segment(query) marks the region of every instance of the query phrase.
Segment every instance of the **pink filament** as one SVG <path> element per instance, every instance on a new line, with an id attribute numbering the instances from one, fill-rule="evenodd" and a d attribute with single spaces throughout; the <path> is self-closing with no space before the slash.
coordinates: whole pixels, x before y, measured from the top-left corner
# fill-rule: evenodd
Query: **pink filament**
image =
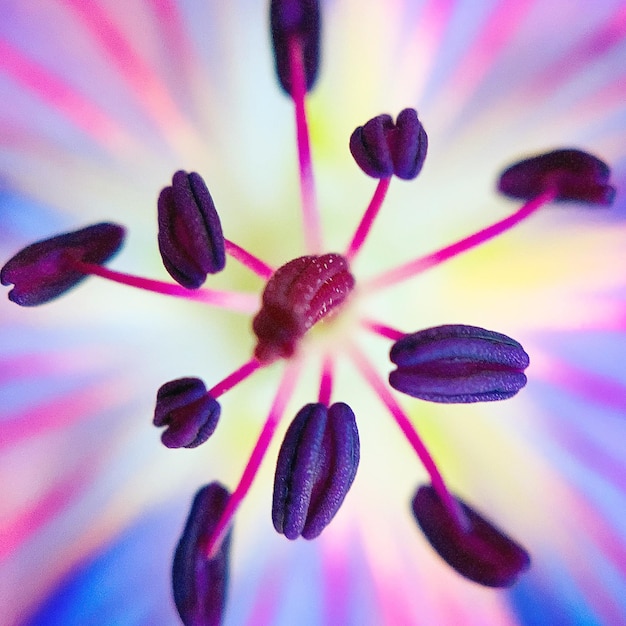
<path id="1" fill-rule="evenodd" d="M 380 179 L 377 186 L 371 201 L 365 212 L 349 246 L 345 255 L 348 260 L 352 260 L 360 250 L 364 243 L 370 231 L 374 221 L 379 212 L 387 193 L 391 181 L 390 177 Z"/>
<path id="2" fill-rule="evenodd" d="M 322 370 L 318 400 L 319 403 L 329 407 L 330 401 L 332 395 L 332 391 L 334 371 L 334 363 L 332 358 L 330 355 L 326 354 L 323 359 L 322 366 Z"/>
<path id="3" fill-rule="evenodd" d="M 225 242 L 225 247 L 227 254 L 241 263 L 262 278 L 266 280 L 270 278 L 274 272 L 274 269 L 261 260 L 231 241 L 226 239 Z"/>
<path id="4" fill-rule="evenodd" d="M 405 336 L 405 333 L 394 328 L 372 320 L 363 319 L 359 321 L 363 327 L 378 335 L 391 340 L 396 341 Z"/>
<path id="5" fill-rule="evenodd" d="M 289 42 L 289 55 L 291 86 L 291 94 L 295 107 L 296 130 L 300 173 L 300 184 L 305 242 L 309 253 L 318 253 L 323 249 L 320 219 L 317 203 L 310 147 L 308 125 L 305 105 L 306 89 L 306 80 L 301 41 L 296 37 L 292 37 Z"/>
<path id="6" fill-rule="evenodd" d="M 461 529 L 466 529 L 469 523 L 458 503 L 449 491 L 431 455 L 407 416 L 369 362 L 366 356 L 356 346 L 351 346 L 350 356 L 363 377 L 387 408 L 411 445 L 431 478 L 432 485 L 444 505 Z"/>
<path id="7" fill-rule="evenodd" d="M 253 358 L 236 370 L 208 391 L 208 395 L 210 395 L 216 399 L 250 376 L 254 372 L 261 367 L 261 363 L 255 358 Z"/>
<path id="8" fill-rule="evenodd" d="M 298 363 L 288 365 L 284 373 L 268 416 L 238 484 L 231 496 L 207 543 L 206 552 L 209 559 L 215 556 L 237 509 L 247 493 L 256 475 L 273 437 L 275 431 L 280 419 L 293 392 L 298 376 Z"/>
<path id="9" fill-rule="evenodd" d="M 99 265 L 75 260 L 74 264 L 76 269 L 86 274 L 94 275 L 121 284 L 161 294 L 209 304 L 221 308 L 244 313 L 253 313 L 258 307 L 258 296 L 251 294 L 213 290 L 208 289 L 190 290 L 175 284 L 135 276 L 115 271 Z"/>
<path id="10" fill-rule="evenodd" d="M 415 259 L 381 274 L 365 282 L 364 289 L 371 291 L 379 291 L 399 283 L 464 252 L 490 240 L 512 228 L 558 196 L 558 190 L 551 188 L 525 204 L 513 214 L 463 239 L 426 256 Z"/>

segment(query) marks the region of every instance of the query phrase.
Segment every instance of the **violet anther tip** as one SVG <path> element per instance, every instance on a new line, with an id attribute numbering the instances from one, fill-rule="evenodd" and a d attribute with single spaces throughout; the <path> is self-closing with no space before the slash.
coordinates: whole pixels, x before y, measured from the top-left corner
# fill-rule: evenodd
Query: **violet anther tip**
<path id="1" fill-rule="evenodd" d="M 275 476 L 272 511 L 272 518 L 275 529 L 292 541 L 300 536 L 308 540 L 317 537 L 330 522 L 338 511 L 353 482 L 358 466 L 360 451 L 358 432 L 354 414 L 347 404 L 337 403 L 328 407 L 320 403 L 306 405 L 300 410 L 289 427 L 279 453 Z"/>
<path id="2" fill-rule="evenodd" d="M 349 147 L 353 157 L 361 169 L 368 175 L 375 178 L 387 178 L 394 175 L 406 181 L 415 178 L 421 170 L 427 154 L 428 140 L 426 133 L 414 109 L 408 108 L 399 113 L 395 125 L 390 115 L 380 115 L 370 120 L 363 126 L 357 127 L 350 137 Z"/>
<path id="3" fill-rule="evenodd" d="M 490 587 L 510 587 L 516 582 L 518 577 L 530 567 L 530 557 L 525 549 L 458 498 L 455 498 L 469 522 L 469 529 L 460 528 L 457 521 L 442 502 L 434 488 L 429 485 L 419 487 L 412 502 L 412 509 L 415 518 L 431 545 L 446 562 L 462 576 L 480 584 Z"/>
<path id="4" fill-rule="evenodd" d="M 205 281 L 208 274 L 213 274 L 222 270 L 226 264 L 225 244 L 220 221 L 212 198 L 204 181 L 200 175 L 194 172 L 177 171 L 172 178 L 172 186 L 162 189 L 158 199 L 158 246 L 165 268 L 175 281 L 189 289 L 198 289 Z"/>
<path id="5" fill-rule="evenodd" d="M 506 335 L 478 327 L 463 325 L 443 325 L 407 335 L 395 342 L 390 353 L 391 360 L 398 368 L 389 374 L 389 383 L 395 389 L 413 397 L 440 403 L 466 403 L 503 400 L 512 397 L 528 382 L 523 371 L 529 366 L 529 357 L 520 344 Z"/>
<path id="6" fill-rule="evenodd" d="M 63 234 L 31 244 L 12 257 L 0 271 L 0 282 L 4 285 L 15 285 L 8 295 L 10 300 L 22 306 L 36 306 L 57 298 L 77 285 L 89 275 L 77 267 L 81 263 L 102 265 L 113 257 L 121 248 L 125 235 L 125 230 L 122 226 L 111 223 L 100 223 L 72 232 Z"/>
<path id="7" fill-rule="evenodd" d="M 276 74 L 282 88 L 288 95 L 292 95 L 292 70 L 290 60 L 290 47 L 294 42 L 301 47 L 306 91 L 310 91 L 314 85 L 317 78 L 320 62 L 320 43 L 321 21 L 319 0 L 272 0 L 270 4 L 270 23 Z"/>
<path id="8" fill-rule="evenodd" d="M 230 495 L 227 489 L 219 483 L 213 482 L 200 489 L 195 496 L 188 519 L 174 555 L 172 574 L 174 602 L 184 626 L 219 626 L 222 622 L 228 586 L 230 549 L 232 529 L 224 538 L 215 556 L 208 558 L 206 551 L 207 544 L 228 502 Z"/>
<path id="9" fill-rule="evenodd" d="M 526 200 L 530 200 L 551 189 L 555 189 L 557 193 L 554 202 L 575 202 L 604 205 L 611 205 L 615 196 L 615 188 L 609 184 L 610 170 L 607 164 L 592 155 L 577 149 L 560 149 L 517 162 L 505 170 L 501 175 L 498 182 L 498 190 L 506 196 Z"/>
<path id="10" fill-rule="evenodd" d="M 221 408 L 217 400 L 207 393 L 206 387 L 202 380 L 195 378 L 182 378 L 170 381 L 161 386 L 158 390 L 153 424 L 158 427 L 167 426 L 161 437 L 164 445 L 169 448 L 194 448 L 205 442 L 214 432 L 219 419 Z"/>

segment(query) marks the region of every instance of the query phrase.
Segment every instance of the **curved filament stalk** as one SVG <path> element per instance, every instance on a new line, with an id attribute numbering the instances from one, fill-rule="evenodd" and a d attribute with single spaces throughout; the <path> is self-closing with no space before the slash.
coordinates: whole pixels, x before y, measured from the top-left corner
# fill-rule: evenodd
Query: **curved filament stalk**
<path id="1" fill-rule="evenodd" d="M 291 95 L 294 102 L 300 178 L 300 186 L 303 216 L 303 224 L 306 247 L 309 253 L 318 253 L 323 249 L 320 219 L 317 202 L 311 155 L 308 125 L 305 102 L 306 98 L 306 79 L 303 58 L 302 44 L 296 36 L 289 41 L 289 56 L 292 91 Z"/>

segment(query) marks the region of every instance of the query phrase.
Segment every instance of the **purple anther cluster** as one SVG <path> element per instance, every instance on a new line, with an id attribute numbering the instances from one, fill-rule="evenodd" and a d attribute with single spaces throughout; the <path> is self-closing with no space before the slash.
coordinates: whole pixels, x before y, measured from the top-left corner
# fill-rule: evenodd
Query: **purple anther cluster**
<path id="1" fill-rule="evenodd" d="M 78 267 L 77 263 L 103 264 L 114 256 L 121 248 L 125 235 L 125 229 L 120 225 L 109 223 L 99 223 L 76 231 L 60 235 L 31 244 L 19 252 L 6 263 L 0 272 L 0 282 L 5 286 L 14 285 L 8 296 L 10 300 L 22 306 L 37 306 L 57 298 L 83 281 L 88 275 Z"/>
<path id="2" fill-rule="evenodd" d="M 394 343 L 390 352 L 390 359 L 398 368 L 389 374 L 389 382 L 392 387 L 410 396 L 433 402 L 446 403 L 467 403 L 503 400 L 511 397 L 526 385 L 527 379 L 523 372 L 529 366 L 529 357 L 519 343 L 503 334 L 477 327 L 464 325 L 444 325 L 409 334 Z"/>
<path id="3" fill-rule="evenodd" d="M 445 561 L 461 575 L 482 585 L 493 587 L 510 587 L 515 583 L 519 575 L 530 567 L 530 558 L 526 550 L 461 500 L 456 498 L 461 513 L 465 518 L 465 527 L 452 517 L 448 509 L 442 502 L 434 488 L 428 484 L 418 489 L 412 503 L 412 508 L 415 518 L 431 545 Z"/>
<path id="4" fill-rule="evenodd" d="M 336 403 L 328 407 L 321 403 L 307 404 L 299 411 L 287 431 L 278 456 L 275 477 L 272 510 L 272 518 L 275 529 L 292 541 L 300 536 L 307 539 L 318 537 L 338 511 L 355 478 L 360 456 L 359 438 L 354 413 L 346 403 Z"/>
<path id="5" fill-rule="evenodd" d="M 406 180 L 414 179 L 420 173 L 427 154 L 428 140 L 426 133 L 414 109 L 408 108 L 400 112 L 395 123 L 390 115 L 384 114 L 371 119 L 363 126 L 359 126 L 351 135 L 349 145 L 353 158 L 366 175 L 379 179 L 394 176 Z"/>
<path id="6" fill-rule="evenodd" d="M 271 0 L 270 5 L 270 23 L 276 73 L 281 87 L 288 95 L 292 95 L 292 73 L 290 47 L 297 41 L 302 52 L 302 59 L 305 77 L 306 91 L 311 90 L 316 82 L 320 63 L 320 38 L 321 28 L 320 5 L 319 0 Z"/>
<path id="7" fill-rule="evenodd" d="M 207 554 L 207 542 L 227 504 L 230 495 L 227 489 L 216 481 L 200 489 L 195 497 L 184 529 L 175 552 L 173 562 L 173 593 L 176 607 L 185 626 L 219 626 L 222 622 L 223 614 L 226 601 L 230 564 L 231 530 L 225 537 L 215 555 L 211 556 Z"/>
<path id="8" fill-rule="evenodd" d="M 188 289 L 198 289 L 205 281 L 208 274 L 214 274 L 225 268 L 225 243 L 219 218 L 213 200 L 203 179 L 196 172 L 188 173 L 179 170 L 173 175 L 172 186 L 164 188 L 161 192 L 158 201 L 158 240 L 159 250 L 165 267 L 174 280 Z"/>
<path id="9" fill-rule="evenodd" d="M 559 149 L 523 160 L 511 166 L 501 174 L 498 185 L 498 190 L 509 197 L 528 200 L 554 188 L 557 194 L 554 200 L 562 202 L 575 202 L 608 206 L 612 204 L 615 196 L 615 188 L 608 184 L 611 170 L 604 162 L 590 154 L 576 149 Z"/>
<path id="10" fill-rule="evenodd" d="M 161 437 L 163 444 L 169 448 L 194 448 L 205 442 L 214 432 L 218 422 L 221 410 L 219 403 L 209 394 L 203 381 L 197 378 L 188 377 L 170 381 L 161 386 L 158 390 L 153 424 L 158 427 L 166 427 Z"/>

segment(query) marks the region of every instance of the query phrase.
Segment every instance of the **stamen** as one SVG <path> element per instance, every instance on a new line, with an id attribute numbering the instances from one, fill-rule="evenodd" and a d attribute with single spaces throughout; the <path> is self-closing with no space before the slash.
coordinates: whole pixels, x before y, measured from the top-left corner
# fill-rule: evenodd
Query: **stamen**
<path id="1" fill-rule="evenodd" d="M 556 198 L 558 194 L 558 189 L 550 188 L 525 204 L 513 214 L 459 241 L 428 255 L 415 259 L 363 282 L 363 289 L 370 292 L 379 291 L 411 278 L 462 253 L 488 241 L 509 230 L 530 216 L 542 207 Z"/>
<path id="2" fill-rule="evenodd" d="M 263 365 L 255 358 L 252 359 L 240 367 L 209 390 L 208 394 L 217 399 L 219 397 L 240 383 L 251 375 Z"/>
<path id="3" fill-rule="evenodd" d="M 253 255 L 246 250 L 229 240 L 225 238 L 225 249 L 227 254 L 241 263 L 260 277 L 267 281 L 271 277 L 274 272 L 273 268 L 257 257 Z"/>
<path id="4" fill-rule="evenodd" d="M 288 42 L 291 83 L 291 94 L 295 107 L 296 130 L 300 176 L 300 184 L 303 218 L 304 235 L 307 251 L 311 253 L 319 252 L 323 249 L 320 219 L 317 202 L 310 147 L 307 117 L 305 104 L 306 88 L 306 78 L 303 57 L 302 42 L 298 37 L 292 36 Z"/>
<path id="5" fill-rule="evenodd" d="M 320 388 L 318 398 L 318 402 L 326 406 L 330 406 L 330 401 L 332 393 L 334 370 L 334 360 L 330 354 L 325 354 L 322 363 L 322 371 L 320 383 Z"/>
<path id="6" fill-rule="evenodd" d="M 465 403 L 499 401 L 512 397 L 526 385 L 527 379 L 524 373 L 529 364 L 529 358 L 520 343 L 504 334 L 473 326 L 456 324 L 434 327 L 408 334 L 394 343 L 390 352 L 390 359 L 398 368 L 389 374 L 389 384 L 398 391 L 426 401 L 444 403 Z"/>
<path id="7" fill-rule="evenodd" d="M 174 280 L 188 289 L 197 289 L 206 281 L 208 274 L 215 274 L 223 270 L 226 262 L 224 238 L 220 221 L 214 202 L 203 178 L 196 172 L 188 173 L 180 169 L 173 175 L 172 185 L 162 189 L 158 199 L 158 246 L 165 268 Z"/>
<path id="8" fill-rule="evenodd" d="M 389 411 L 413 448 L 424 467 L 430 476 L 433 487 L 444 505 L 461 529 L 468 529 L 469 521 L 448 489 L 432 457 L 416 430 L 411 423 L 408 417 L 388 389 L 385 383 L 379 376 L 363 352 L 352 344 L 349 353 L 351 358 L 365 380 L 371 387 Z"/>
<path id="9" fill-rule="evenodd" d="M 277 426 L 285 410 L 287 404 L 294 390 L 298 377 L 300 364 L 296 361 L 289 364 L 284 373 L 268 416 L 238 484 L 229 499 L 227 504 L 208 541 L 206 549 L 207 558 L 214 558 L 219 550 L 222 540 L 226 535 L 232 519 L 241 502 L 247 493 L 256 475 L 273 437 Z"/>
<path id="10" fill-rule="evenodd" d="M 192 290 L 170 283 L 131 275 L 115 271 L 99 265 L 76 260 L 72 260 L 73 265 L 81 272 L 87 275 L 95 275 L 113 282 L 165 295 L 204 303 L 224 309 L 244 313 L 253 313 L 258 307 L 258 296 L 252 294 L 204 289 Z"/>
<path id="11" fill-rule="evenodd" d="M 371 201 L 365 212 L 349 246 L 345 255 L 350 262 L 361 249 L 386 196 L 392 178 L 390 177 L 380 179 L 377 186 Z"/>
<path id="12" fill-rule="evenodd" d="M 391 340 L 396 341 L 400 339 L 406 335 L 406 333 L 384 324 L 368 319 L 362 319 L 360 322 L 361 326 L 375 334 Z"/>
<path id="13" fill-rule="evenodd" d="M 290 540 L 294 540 L 301 536 L 308 540 L 318 537 L 332 520 L 341 506 L 355 478 L 360 458 L 360 444 L 355 415 L 348 405 L 340 402 L 329 407 L 323 404 L 307 404 L 298 413 L 288 428 L 279 452 L 276 467 L 272 504 L 272 519 L 275 530 Z"/>
<path id="14" fill-rule="evenodd" d="M 204 382 L 197 378 L 188 377 L 169 381 L 158 389 L 153 424 L 158 427 L 166 427 L 161 437 L 162 443 L 169 448 L 194 448 L 204 443 L 214 432 L 217 426 L 221 412 L 221 407 L 217 401 L 206 389 Z"/>
<path id="15" fill-rule="evenodd" d="M 405 180 L 414 179 L 422 169 L 428 149 L 428 137 L 414 109 L 408 108 L 400 112 L 395 123 L 389 114 L 382 114 L 370 120 L 363 126 L 357 127 L 350 137 L 349 145 L 351 153 L 357 164 L 367 175 L 376 178 L 385 178 L 394 175 Z"/>

